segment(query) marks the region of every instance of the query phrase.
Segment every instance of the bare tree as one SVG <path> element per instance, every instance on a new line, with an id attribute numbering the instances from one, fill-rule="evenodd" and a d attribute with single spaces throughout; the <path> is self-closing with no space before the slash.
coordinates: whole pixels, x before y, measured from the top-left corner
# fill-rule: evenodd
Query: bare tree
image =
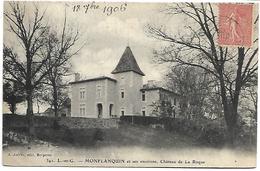
<path id="1" fill-rule="evenodd" d="M 62 57 L 67 49 L 65 48 L 72 45 L 69 44 L 72 40 L 66 42 L 64 36 L 62 39 L 62 44 L 60 47 L 60 54 L 55 56 L 55 61 L 52 53 L 47 53 L 43 56 L 43 52 L 47 52 L 46 47 L 49 43 L 50 28 L 44 22 L 44 18 L 45 12 L 41 13 L 37 5 L 35 3 L 33 7 L 34 9 L 33 14 L 26 13 L 26 5 L 22 3 L 16 2 L 10 2 L 8 11 L 4 12 L 4 16 L 7 23 L 9 27 L 9 31 L 15 35 L 20 43 L 21 47 L 24 51 L 25 56 L 24 57 L 23 52 L 15 53 L 13 48 L 8 47 L 4 45 L 4 65 L 5 79 L 10 81 L 14 81 L 21 85 L 26 92 L 27 108 L 27 112 L 29 128 L 29 131 L 32 135 L 34 131 L 33 126 L 33 95 L 35 91 L 41 85 L 43 80 L 46 78 L 53 68 L 61 65 L 67 61 L 67 60 Z M 27 14 L 30 22 L 26 22 Z M 52 61 L 51 63 L 48 61 Z"/>
<path id="2" fill-rule="evenodd" d="M 32 100 L 33 96 L 33 92 L 35 88 L 40 82 L 40 81 L 48 72 L 42 73 L 43 63 L 47 60 L 38 55 L 39 50 L 44 44 L 45 38 L 48 33 L 49 28 L 43 24 L 43 20 L 44 14 L 40 14 L 39 9 L 35 6 L 34 16 L 30 24 L 26 25 L 25 20 L 25 6 L 22 7 L 20 3 L 9 3 L 10 8 L 10 12 L 5 12 L 4 15 L 7 22 L 9 26 L 10 32 L 15 34 L 23 49 L 25 53 L 25 61 L 21 61 L 22 57 L 13 52 L 13 49 L 6 46 L 4 52 L 4 70 L 8 73 L 8 77 L 4 78 L 11 81 L 16 81 L 23 86 L 26 92 L 27 108 L 27 115 L 33 115 L 33 102 Z"/>
<path id="3" fill-rule="evenodd" d="M 216 101 L 212 102 L 213 98 L 217 99 L 218 95 L 217 94 L 215 80 L 211 78 L 211 75 L 199 68 L 194 67 L 190 66 L 173 66 L 168 72 L 166 76 L 166 83 L 169 89 L 181 95 L 180 98 L 180 112 L 188 119 L 197 119 L 204 118 L 206 113 L 212 116 L 217 114 L 213 111 L 209 111 L 208 108 L 212 109 L 219 106 Z"/>
<path id="4" fill-rule="evenodd" d="M 157 39 L 168 42 L 169 46 L 160 51 L 155 51 L 155 55 L 163 62 L 171 62 L 180 65 L 186 65 L 198 67 L 213 75 L 218 81 L 225 119 L 227 127 L 229 141 L 232 145 L 236 135 L 238 112 L 238 107 L 240 94 L 246 83 L 249 82 L 253 75 L 257 70 L 257 57 L 258 49 L 257 45 L 258 39 L 254 40 L 254 46 L 251 48 L 240 47 L 236 48 L 221 47 L 216 42 L 219 29 L 217 23 L 217 17 L 215 14 L 216 6 L 209 3 L 202 3 L 198 4 L 190 3 L 183 3 L 181 4 L 176 4 L 170 5 L 164 10 L 167 14 L 174 15 L 180 15 L 184 17 L 187 24 L 185 28 L 182 28 L 182 32 L 176 35 L 172 35 L 164 26 L 159 27 L 148 25 L 148 31 L 149 35 Z M 255 25 L 257 22 L 256 18 Z"/>
<path id="5" fill-rule="evenodd" d="M 56 31 L 54 31 L 49 35 L 48 40 L 44 48 L 41 53 L 44 57 L 49 59 L 45 62 L 45 66 L 49 71 L 46 78 L 43 82 L 44 84 L 49 86 L 48 92 L 52 95 L 43 97 L 50 104 L 54 107 L 54 112 L 56 119 L 58 116 L 58 111 L 63 103 L 68 97 L 66 89 L 67 89 L 67 83 L 63 81 L 63 77 L 68 75 L 71 67 L 70 62 L 71 57 L 77 54 L 84 45 L 74 51 L 72 50 L 75 44 L 79 38 L 79 33 L 77 30 L 74 35 L 72 31 L 68 32 L 66 22 L 66 13 L 65 16 L 63 27 L 61 31 L 61 35 L 58 35 Z"/>

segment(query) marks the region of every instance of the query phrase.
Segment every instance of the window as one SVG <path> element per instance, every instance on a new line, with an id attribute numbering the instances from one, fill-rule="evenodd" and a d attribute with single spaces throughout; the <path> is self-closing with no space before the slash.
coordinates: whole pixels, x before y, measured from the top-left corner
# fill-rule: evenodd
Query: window
<path id="1" fill-rule="evenodd" d="M 112 117 L 113 111 L 113 104 L 110 104 L 109 107 L 109 116 Z"/>
<path id="2" fill-rule="evenodd" d="M 145 91 L 143 91 L 142 94 L 142 101 L 145 101 Z"/>
<path id="3" fill-rule="evenodd" d="M 85 99 L 85 88 L 80 88 L 80 99 Z"/>
<path id="4" fill-rule="evenodd" d="M 84 117 L 86 115 L 86 111 L 85 104 L 80 104 L 80 117 Z"/>
<path id="5" fill-rule="evenodd" d="M 124 89 L 121 89 L 121 98 L 124 98 L 125 96 Z"/>
<path id="6" fill-rule="evenodd" d="M 142 107 L 142 115 L 145 116 L 146 114 L 146 108 L 144 107 Z"/>
<path id="7" fill-rule="evenodd" d="M 121 116 L 124 116 L 125 113 L 124 108 L 121 108 Z"/>
<path id="8" fill-rule="evenodd" d="M 102 87 L 99 85 L 98 84 L 96 90 L 97 96 L 96 94 L 97 98 L 101 98 L 102 94 Z"/>

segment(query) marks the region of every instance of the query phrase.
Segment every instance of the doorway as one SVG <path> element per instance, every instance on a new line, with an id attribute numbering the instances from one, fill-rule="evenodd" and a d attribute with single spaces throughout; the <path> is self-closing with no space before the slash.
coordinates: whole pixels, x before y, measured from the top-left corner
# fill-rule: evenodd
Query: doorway
<path id="1" fill-rule="evenodd" d="M 113 115 L 113 104 L 110 104 L 109 107 L 109 115 L 111 119 Z"/>
<path id="2" fill-rule="evenodd" d="M 102 118 L 103 112 L 103 107 L 101 103 L 99 103 L 97 104 L 98 118 Z"/>

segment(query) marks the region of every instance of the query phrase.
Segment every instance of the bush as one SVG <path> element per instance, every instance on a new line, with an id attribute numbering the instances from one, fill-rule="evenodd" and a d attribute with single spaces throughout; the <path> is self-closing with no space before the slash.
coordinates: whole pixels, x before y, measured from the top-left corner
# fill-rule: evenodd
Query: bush
<path id="1" fill-rule="evenodd" d="M 93 136 L 93 140 L 96 141 L 103 141 L 104 139 L 104 134 L 101 129 L 97 129 L 99 128 L 95 129 L 94 135 Z"/>
<path id="2" fill-rule="evenodd" d="M 147 126 L 153 124 L 158 124 L 162 123 L 161 121 L 163 120 L 157 117 L 153 117 L 141 116 L 121 116 L 120 119 L 121 122 L 124 123 L 132 123 L 138 125 L 142 125 Z"/>
<path id="3" fill-rule="evenodd" d="M 70 129 L 66 128 L 63 128 L 65 129 L 61 129 L 63 130 L 62 133 L 62 140 L 65 142 L 70 143 L 74 143 L 74 140 L 73 135 Z M 60 125 L 59 128 L 60 130 Z"/>
<path id="4" fill-rule="evenodd" d="M 210 120 L 203 119 L 199 120 L 191 120 L 179 118 L 171 118 L 167 117 L 161 118 L 156 117 L 138 116 L 123 116 L 121 117 L 120 118 L 121 122 L 133 123 L 134 124 L 147 126 L 152 125 L 164 125 L 164 129 L 170 132 L 174 132 L 179 134 L 186 135 L 192 137 L 202 144 L 217 147 L 219 147 L 225 144 L 225 131 L 223 126 L 218 122 Z"/>
<path id="5" fill-rule="evenodd" d="M 54 119 L 52 127 L 54 130 L 58 130 L 62 127 L 58 124 L 60 123 L 55 119 Z"/>
<path id="6" fill-rule="evenodd" d="M 225 143 L 225 137 L 224 130 L 217 128 L 208 127 L 204 129 L 203 128 L 203 132 L 202 130 L 200 137 L 199 135 L 198 141 L 202 143 L 203 145 L 207 145 L 216 147 L 220 147 L 224 145 Z"/>

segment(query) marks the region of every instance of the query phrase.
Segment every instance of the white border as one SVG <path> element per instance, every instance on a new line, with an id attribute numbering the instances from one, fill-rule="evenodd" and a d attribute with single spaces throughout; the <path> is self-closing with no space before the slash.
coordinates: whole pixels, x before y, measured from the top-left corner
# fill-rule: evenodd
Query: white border
<path id="1" fill-rule="evenodd" d="M 46 167 L 10 167 L 2 166 L 2 148 L 0 148 L 0 157 L 1 163 L 0 170 L 8 171 L 12 170 L 17 171 L 45 171 Z M 220 0 L 185 0 L 185 2 L 206 2 L 221 3 L 219 2 L 230 3 L 260 3 L 260 1 L 256 0 L 226 0 L 228 1 Z M 66 170 L 71 169 L 75 170 L 84 169 L 99 171 L 103 170 L 105 168 L 100 168 L 78 167 L 72 167 L 74 168 L 66 167 L 48 167 L 47 169 L 50 170 L 55 170 L 59 169 Z M 3 1 L 1 1 L 0 4 L 0 12 L 1 10 L 0 18 L 0 22 L 1 26 L 0 31 L 0 36 L 1 40 L 0 45 L 0 49 L 4 48 L 3 47 Z M 166 2 L 184 2 L 184 0 L 123 0 L 125 2 L 161 2 L 159 3 Z M 2 84 L 3 80 L 2 76 L 3 64 L 2 56 L 1 54 L 0 65 L 0 83 L 1 81 L 0 92 L 1 97 L 0 100 L 0 110 L 3 111 L 2 104 L 3 104 L 2 99 Z M 158 170 L 168 170 L 172 168 L 125 168 L 122 170 L 134 170 L 132 169 L 139 170 L 151 171 Z M 260 133 L 259 129 L 259 125 L 258 123 L 257 130 L 257 147 L 259 148 L 260 143 L 259 140 Z M 122 0 L 95 0 L 97 2 L 122 2 Z M 0 141 L 2 144 L 2 115 L 0 118 L 0 126 L 1 124 L 0 132 L 1 136 L 0 137 Z M 106 168 L 106 170 L 112 171 L 121 169 L 123 168 Z M 260 162 L 259 161 L 260 156 L 258 152 L 257 153 L 257 166 L 258 166 Z M 77 2 L 82 1 L 84 0 L 68 0 L 66 1 Z M 199 170 L 201 169 L 186 169 L 184 170 L 189 171 Z M 65 1 L 63 0 L 47 0 L 51 2 L 54 1 Z M 258 27 L 258 31 L 260 34 L 260 27 Z M 212 170 L 217 170 L 219 171 L 219 169 L 209 169 Z M 223 169 L 226 170 L 235 170 L 233 169 Z M 258 100 L 258 107 L 260 103 L 258 98 Z M 175 168 L 172 170 L 177 170 L 179 168 Z M 260 82 L 258 78 L 258 85 L 259 85 Z M 253 170 L 251 169 L 242 169 L 245 170 Z M 93 0 L 86 0 L 92 2 Z M 260 89 L 258 86 L 258 87 L 258 93 Z M 29 1 L 34 1 L 32 0 L 26 0 Z M 37 0 L 40 1 L 45 1 L 43 0 Z M 259 70 L 258 72 L 258 77 L 259 75 Z M 202 169 L 205 170 L 209 170 L 207 169 Z M 259 4 L 258 7 L 259 9 Z"/>

